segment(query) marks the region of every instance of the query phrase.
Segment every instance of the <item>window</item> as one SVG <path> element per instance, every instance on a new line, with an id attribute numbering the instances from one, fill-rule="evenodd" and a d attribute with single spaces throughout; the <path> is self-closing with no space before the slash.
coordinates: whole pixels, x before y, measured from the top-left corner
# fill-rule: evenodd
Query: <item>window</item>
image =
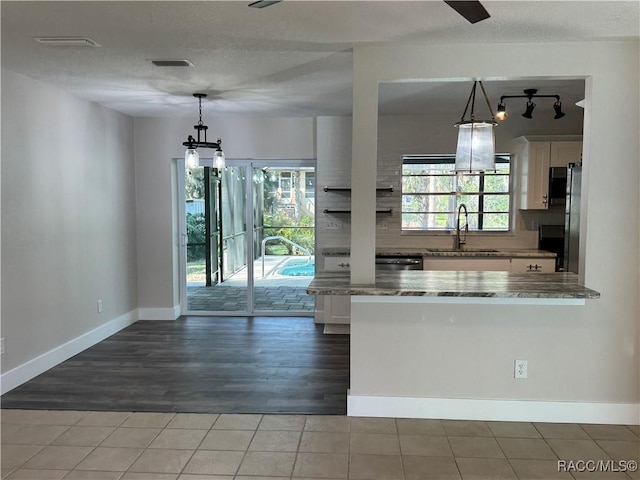
<path id="1" fill-rule="evenodd" d="M 455 156 L 408 155 L 403 157 L 402 180 L 402 229 L 406 231 L 447 231 L 456 229 L 456 215 L 459 205 L 463 203 L 468 207 L 469 231 L 506 232 L 510 227 L 510 155 L 496 155 L 496 171 L 465 173 L 456 173 L 454 170 Z"/>
<path id="2" fill-rule="evenodd" d="M 304 177 L 305 193 L 305 198 L 309 198 L 313 199 L 315 196 L 315 172 L 303 172 Z"/>

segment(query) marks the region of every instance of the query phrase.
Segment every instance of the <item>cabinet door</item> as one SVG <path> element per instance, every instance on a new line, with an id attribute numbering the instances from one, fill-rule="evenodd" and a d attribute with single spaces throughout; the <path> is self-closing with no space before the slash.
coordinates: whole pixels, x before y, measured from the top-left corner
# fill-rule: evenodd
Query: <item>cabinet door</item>
<path id="1" fill-rule="evenodd" d="M 511 271 L 517 273 L 553 273 L 555 270 L 555 259 L 549 258 L 512 258 L 511 263 Z"/>
<path id="2" fill-rule="evenodd" d="M 564 142 L 551 142 L 550 149 L 550 167 L 566 167 L 570 163 L 580 163 L 582 156 L 582 142 L 578 141 L 568 141 Z"/>
<path id="3" fill-rule="evenodd" d="M 325 314 L 324 321 L 325 324 L 350 324 L 350 295 L 324 295 L 324 310 Z"/>
<path id="4" fill-rule="evenodd" d="M 350 271 L 350 256 L 326 256 L 324 260 L 324 271 Z"/>
<path id="5" fill-rule="evenodd" d="M 549 176 L 550 160 L 550 142 L 531 142 L 529 145 L 529 162 L 526 183 L 523 178 L 523 185 L 526 185 L 527 190 L 526 197 L 527 204 L 526 209 L 548 209 L 548 203 Z"/>

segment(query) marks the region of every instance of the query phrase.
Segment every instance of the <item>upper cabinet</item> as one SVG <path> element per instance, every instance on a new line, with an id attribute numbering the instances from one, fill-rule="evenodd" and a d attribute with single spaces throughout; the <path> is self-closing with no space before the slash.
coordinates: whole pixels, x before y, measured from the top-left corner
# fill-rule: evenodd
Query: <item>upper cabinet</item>
<path id="1" fill-rule="evenodd" d="M 570 163 L 580 163 L 582 155 L 582 142 L 581 137 L 573 136 L 569 137 L 520 137 L 514 140 L 514 154 L 519 174 L 520 201 L 518 208 L 532 210 L 546 210 L 549 206 L 549 176 L 551 167 L 566 167 Z"/>

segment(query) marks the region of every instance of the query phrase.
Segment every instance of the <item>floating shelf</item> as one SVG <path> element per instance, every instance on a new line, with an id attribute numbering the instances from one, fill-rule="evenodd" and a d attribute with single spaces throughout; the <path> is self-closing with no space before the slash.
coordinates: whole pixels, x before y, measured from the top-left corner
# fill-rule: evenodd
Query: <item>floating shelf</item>
<path id="1" fill-rule="evenodd" d="M 323 213 L 328 214 L 349 214 L 351 213 L 351 209 L 332 209 L 328 208 L 323 210 Z M 376 213 L 383 214 L 391 214 L 393 213 L 393 209 L 389 208 L 387 209 L 376 209 Z"/>
<path id="2" fill-rule="evenodd" d="M 324 186 L 323 189 L 325 192 L 336 191 L 349 192 L 352 190 L 351 187 L 343 187 L 335 186 L 337 187 L 328 186 Z M 382 186 L 380 187 L 376 187 L 376 191 L 385 192 L 393 192 L 395 187 L 391 186 Z"/>

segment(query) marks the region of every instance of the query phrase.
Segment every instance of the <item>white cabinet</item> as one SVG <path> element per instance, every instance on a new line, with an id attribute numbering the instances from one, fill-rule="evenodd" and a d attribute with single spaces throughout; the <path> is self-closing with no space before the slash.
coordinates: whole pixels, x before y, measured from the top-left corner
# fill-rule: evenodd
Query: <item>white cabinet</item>
<path id="1" fill-rule="evenodd" d="M 425 257 L 423 263 L 423 270 L 433 270 L 450 271 L 454 270 L 461 271 L 511 271 L 510 258 L 480 257 L 459 257 L 455 258 L 449 257 Z"/>
<path id="2" fill-rule="evenodd" d="M 324 295 L 324 324 L 350 324 L 350 295 Z"/>
<path id="3" fill-rule="evenodd" d="M 324 271 L 350 271 L 350 256 L 343 256 L 325 256 L 324 261 Z"/>
<path id="4" fill-rule="evenodd" d="M 548 200 L 550 157 L 550 142 L 530 142 L 524 145 L 517 156 L 520 170 L 520 203 L 519 208 L 524 209 L 548 209 Z"/>
<path id="5" fill-rule="evenodd" d="M 323 311 L 321 323 L 325 323 L 325 333 L 348 333 L 348 331 L 342 330 L 339 326 L 349 325 L 350 321 L 350 296 L 346 295 L 324 295 L 321 297 Z M 346 255 L 337 255 L 335 256 L 324 256 L 324 270 L 328 272 L 350 271 L 350 256 Z"/>
<path id="6" fill-rule="evenodd" d="M 514 141 L 514 153 L 519 173 L 520 187 L 520 197 L 519 208 L 530 210 L 547 210 L 549 205 L 549 167 L 565 167 L 570 163 L 580 163 L 582 154 L 582 140 L 544 140 L 533 137 L 520 137 Z"/>
<path id="7" fill-rule="evenodd" d="M 527 273 L 531 272 L 544 273 L 551 273 L 555 272 L 555 258 L 512 258 L 511 263 L 511 271 L 517 273 Z"/>

